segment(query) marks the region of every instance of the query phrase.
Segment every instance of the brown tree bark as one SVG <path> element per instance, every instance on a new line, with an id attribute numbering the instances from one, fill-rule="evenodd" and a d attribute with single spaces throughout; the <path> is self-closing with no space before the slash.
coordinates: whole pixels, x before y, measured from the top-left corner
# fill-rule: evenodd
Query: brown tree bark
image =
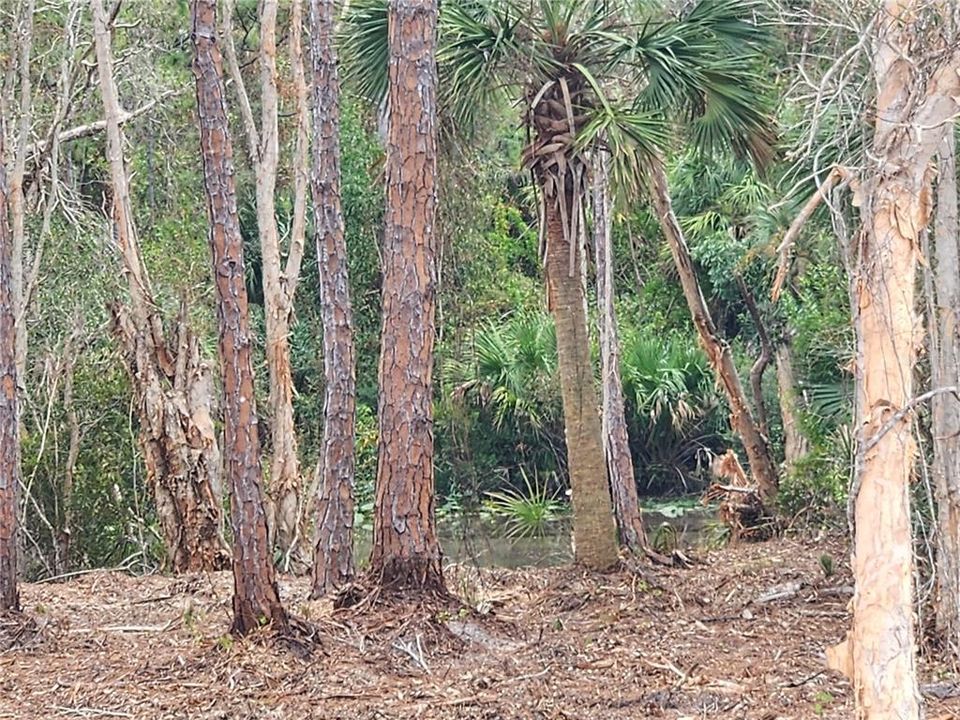
<path id="1" fill-rule="evenodd" d="M 12 288 L 13 242 L 7 218 L 8 202 L 8 188 L 5 168 L 0 161 L 0 612 L 20 610 L 17 580 L 17 499 L 19 479 L 19 455 L 18 400 L 17 396 L 15 306 Z M 4 119 L 0 115 L 0 158 L 2 158 L 5 132 Z"/>
<path id="2" fill-rule="evenodd" d="M 751 367 L 749 377 L 758 427 L 764 437 L 769 439 L 769 432 L 768 415 L 765 400 L 763 396 L 763 376 L 774 356 L 773 347 L 768 335 L 762 316 L 751 291 L 741 275 L 737 274 L 736 280 L 743 298 L 755 327 L 760 344 L 760 351 L 758 356 Z"/>
<path id="3" fill-rule="evenodd" d="M 436 288 L 435 240 L 437 153 L 437 73 L 435 59 L 438 9 L 436 0 L 389 0 L 389 90 L 386 151 L 386 210 L 383 251 L 381 358 L 379 363 L 378 460 L 371 573 L 385 589 L 445 592 L 434 512 L 434 455 L 432 389 Z"/>
<path id="4" fill-rule="evenodd" d="M 929 315 L 931 382 L 933 388 L 960 387 L 960 239 L 956 169 L 956 152 L 953 128 L 948 128 L 938 152 L 939 156 L 932 261 L 933 269 L 934 303 Z M 960 400 L 954 394 L 942 393 L 932 397 L 931 433 L 933 440 L 933 468 L 937 506 L 937 561 L 936 574 L 938 585 L 936 612 L 937 629 L 955 654 L 960 653 Z"/>
<path id="5" fill-rule="evenodd" d="M 239 99 L 256 179 L 256 210 L 261 251 L 266 339 L 266 356 L 269 375 L 269 408 L 271 455 L 269 478 L 270 526 L 274 542 L 287 558 L 299 561 L 303 512 L 301 490 L 302 483 L 294 418 L 289 336 L 293 305 L 304 250 L 306 189 L 308 174 L 308 114 L 301 53 L 302 0 L 294 0 L 291 15 L 291 46 L 298 121 L 296 152 L 293 161 L 295 181 L 293 221 L 286 265 L 282 261 L 275 200 L 279 153 L 276 25 L 279 0 L 263 0 L 260 4 L 259 50 L 261 121 L 258 133 L 238 64 L 232 50 L 231 22 L 232 2 L 226 2 L 223 28 L 228 64 Z"/>
<path id="6" fill-rule="evenodd" d="M 615 294 L 613 268 L 611 213 L 611 200 L 609 190 L 609 158 L 603 153 L 598 153 L 593 165 L 594 248 L 596 265 L 597 297 L 601 361 L 602 416 L 601 428 L 614 511 L 622 543 L 632 550 L 640 551 L 646 543 L 640 508 L 625 416 L 623 392 L 620 370 L 618 333 L 614 298 Z"/>
<path id="7" fill-rule="evenodd" d="M 867 720 L 915 720 L 921 716 L 916 673 L 910 487 L 915 451 L 910 413 L 918 327 L 915 311 L 915 275 L 918 249 L 931 212 L 932 159 L 951 120 L 958 110 L 960 53 L 945 47 L 932 24 L 918 22 L 916 1 L 888 0 L 879 12 L 873 62 L 877 91 L 871 169 L 855 198 L 862 220 L 851 281 L 857 346 L 857 400 L 858 446 L 852 495 L 855 530 L 853 565 L 856 588 L 853 600 L 853 626 L 845 641 L 827 652 L 831 666 L 844 671 L 852 680 L 858 717 Z"/>
<path id="8" fill-rule="evenodd" d="M 310 0 L 311 53 L 313 73 L 313 196 L 323 332 L 323 350 L 325 385 L 323 442 L 317 469 L 316 528 L 312 592 L 313 598 L 336 591 L 353 579 L 354 563 L 352 548 L 354 508 L 355 359 L 352 312 L 340 187 L 340 91 L 335 44 L 335 0 Z"/>
<path id="9" fill-rule="evenodd" d="M 785 464 L 788 469 L 793 467 L 809 450 L 809 442 L 800 429 L 800 406 L 795 373 L 793 367 L 792 350 L 789 338 L 784 338 L 774 350 L 780 409 L 784 436 L 784 446 Z"/>
<path id="10" fill-rule="evenodd" d="M 662 230 L 668 242 L 688 306 L 702 346 L 725 392 L 731 412 L 731 425 L 740 437 L 749 461 L 750 471 L 761 498 L 766 506 L 771 507 L 778 491 L 778 478 L 767 441 L 755 421 L 737 371 L 729 345 L 718 333 L 703 297 L 686 242 L 672 208 L 666 173 L 661 160 L 653 160 L 650 165 L 652 184 L 652 198 Z"/>
<path id="11" fill-rule="evenodd" d="M 222 73 L 222 60 L 216 37 L 216 0 L 193 0 L 191 11 L 192 38 L 195 54 L 193 68 L 195 77 L 205 189 L 211 228 L 209 235 L 218 302 L 219 344 L 223 384 L 226 467 L 231 486 L 231 521 L 233 532 L 234 619 L 232 631 L 242 635 L 268 624 L 279 633 L 287 628 L 287 617 L 280 602 L 269 540 L 261 486 L 262 476 L 251 354 L 251 345 L 242 243 L 237 212 L 234 172 Z"/>
<path id="12" fill-rule="evenodd" d="M 555 320 L 558 362 L 564 411 L 566 444 L 574 513 L 575 559 L 586 566 L 601 569 L 612 566 L 617 560 L 616 526 L 611 511 L 612 502 L 609 487 L 595 383 L 590 354 L 590 344 L 585 309 L 585 296 L 579 273 L 570 273 L 571 241 L 575 252 L 582 252 L 575 235 L 568 239 L 564 230 L 564 222 L 557 203 L 548 202 L 545 209 L 546 250 L 545 265 L 549 309 Z M 565 199 L 569 207 L 575 207 L 569 193 Z"/>
<path id="13" fill-rule="evenodd" d="M 212 416 L 212 388 L 209 368 L 200 356 L 199 341 L 188 328 L 185 303 L 176 318 L 172 341 L 168 341 L 143 263 L 131 210 L 128 183 L 123 159 L 119 103 L 116 94 L 108 26 L 101 0 L 91 0 L 97 61 L 106 123 L 107 149 L 113 195 L 114 238 L 119 247 L 130 296 L 129 308 L 117 301 L 112 304 L 113 331 L 123 347 L 127 369 L 136 393 L 141 445 L 150 489 L 154 497 L 171 569 L 176 572 L 216 569 L 225 566 L 226 552 L 220 532 L 221 515 L 220 456 Z"/>

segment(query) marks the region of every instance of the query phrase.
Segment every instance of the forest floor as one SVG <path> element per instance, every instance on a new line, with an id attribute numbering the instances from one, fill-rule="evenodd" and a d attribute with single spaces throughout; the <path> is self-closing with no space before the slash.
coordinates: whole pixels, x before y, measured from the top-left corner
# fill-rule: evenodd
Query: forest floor
<path id="1" fill-rule="evenodd" d="M 850 577 L 845 546 L 837 540 L 785 539 L 698 553 L 701 563 L 686 569 L 644 568 L 642 577 L 626 570 L 602 575 L 571 568 L 504 570 L 448 567 L 447 580 L 463 607 L 370 606 L 334 610 L 330 601 L 306 601 L 307 580 L 283 577 L 280 585 L 288 607 L 315 629 L 311 643 L 234 641 L 229 635 L 231 579 L 228 573 L 184 577 L 132 576 L 105 570 L 60 583 L 27 584 L 22 587 L 23 619 L 0 621 L 0 718 L 280 719 L 455 718 L 473 719 L 530 718 L 600 719 L 635 718 L 850 718 L 853 706 L 848 682 L 824 668 L 823 649 L 841 638 L 849 624 Z M 924 657 L 920 662 L 928 719 L 960 718 L 955 669 Z M 826 576 L 822 554 L 833 557 L 833 573 Z"/>

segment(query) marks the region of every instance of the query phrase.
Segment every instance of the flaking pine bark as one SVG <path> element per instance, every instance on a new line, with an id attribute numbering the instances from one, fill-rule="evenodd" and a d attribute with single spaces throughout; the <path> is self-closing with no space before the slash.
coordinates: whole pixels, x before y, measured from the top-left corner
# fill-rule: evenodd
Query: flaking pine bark
<path id="1" fill-rule="evenodd" d="M 205 189 L 210 225 L 209 237 L 217 298 L 219 341 L 223 388 L 225 465 L 231 488 L 231 522 L 233 533 L 234 620 L 232 629 L 237 634 L 246 634 L 266 625 L 280 633 L 287 628 L 287 617 L 280 602 L 268 532 L 261 485 L 262 475 L 251 352 L 248 302 L 244 274 L 243 245 L 237 213 L 236 191 L 220 52 L 216 38 L 216 0 L 193 0 L 191 10 L 192 39 L 195 53 L 193 68 L 195 77 Z"/>
<path id="2" fill-rule="evenodd" d="M 436 59 L 438 0 L 389 0 L 389 91 L 386 152 L 386 211 L 382 257 L 383 266 L 381 355 L 379 364 L 378 457 L 371 573 L 385 588 L 445 592 L 434 509 L 433 375 L 437 276 L 435 238 L 437 191 L 437 76 Z"/>
<path id="3" fill-rule="evenodd" d="M 313 129 L 312 182 L 315 234 L 319 269 L 325 387 L 323 436 L 316 481 L 316 529 L 313 565 L 312 596 L 317 597 L 342 588 L 354 576 L 353 541 L 354 502 L 353 494 L 355 438 L 355 358 L 352 311 L 340 187 L 340 90 L 335 40 L 335 0 L 310 0 L 310 40 L 313 77 Z"/>
<path id="4" fill-rule="evenodd" d="M 284 556 L 284 566 L 302 567 L 305 560 L 300 546 L 304 538 L 304 501 L 293 405 L 294 392 L 290 356 L 290 324 L 304 250 L 306 193 L 309 176 L 309 116 L 301 48 L 302 0 L 294 0 L 291 13 L 290 47 L 297 121 L 297 135 L 293 160 L 294 188 L 293 216 L 286 262 L 282 261 L 275 198 L 279 158 L 279 112 L 276 27 L 279 2 L 275 0 L 263 0 L 259 6 L 259 55 L 261 122 L 258 130 L 232 44 L 231 26 L 232 0 L 224 3 L 221 29 L 228 64 L 246 129 L 249 154 L 256 178 L 256 214 L 261 253 L 266 338 L 265 344 L 269 381 L 268 415 L 270 427 L 269 501 L 273 541 Z"/>

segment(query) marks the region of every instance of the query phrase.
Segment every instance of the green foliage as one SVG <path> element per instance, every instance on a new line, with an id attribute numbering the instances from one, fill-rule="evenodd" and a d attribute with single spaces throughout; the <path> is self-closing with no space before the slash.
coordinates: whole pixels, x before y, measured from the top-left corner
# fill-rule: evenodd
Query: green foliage
<path id="1" fill-rule="evenodd" d="M 627 329 L 622 335 L 621 371 L 626 399 L 628 425 L 635 465 L 641 474 L 641 485 L 649 492 L 684 492 L 699 485 L 710 451 L 719 451 L 722 445 L 719 430 L 722 424 L 721 406 L 706 358 L 688 338 L 658 336 L 648 332 Z"/>
<path id="2" fill-rule="evenodd" d="M 493 516 L 502 520 L 508 537 L 520 538 L 525 537 L 541 537 L 547 534 L 551 525 L 563 515 L 565 506 L 558 498 L 556 492 L 549 494 L 547 481 L 541 482 L 537 476 L 531 477 L 521 468 L 520 473 L 524 483 L 523 490 L 506 489 L 498 492 L 488 492 L 484 506 Z"/>

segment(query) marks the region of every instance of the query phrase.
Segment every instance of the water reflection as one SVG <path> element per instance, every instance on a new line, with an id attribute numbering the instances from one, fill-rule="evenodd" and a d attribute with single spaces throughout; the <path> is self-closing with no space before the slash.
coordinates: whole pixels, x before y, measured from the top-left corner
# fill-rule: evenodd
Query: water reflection
<path id="1" fill-rule="evenodd" d="M 492 521 L 473 515 L 439 521 L 439 533 L 445 559 L 451 562 L 488 567 L 516 568 L 521 567 L 548 567 L 566 564 L 572 561 L 571 523 L 566 519 L 553 523 L 548 534 L 538 537 L 507 537 L 503 527 Z M 699 545 L 714 516 L 703 508 L 685 512 L 678 517 L 672 517 L 653 511 L 646 511 L 643 516 L 648 538 L 668 530 L 670 541 L 680 548 Z M 362 566 L 368 560 L 371 544 L 370 529 L 360 529 L 357 535 L 355 550 L 358 561 Z"/>

